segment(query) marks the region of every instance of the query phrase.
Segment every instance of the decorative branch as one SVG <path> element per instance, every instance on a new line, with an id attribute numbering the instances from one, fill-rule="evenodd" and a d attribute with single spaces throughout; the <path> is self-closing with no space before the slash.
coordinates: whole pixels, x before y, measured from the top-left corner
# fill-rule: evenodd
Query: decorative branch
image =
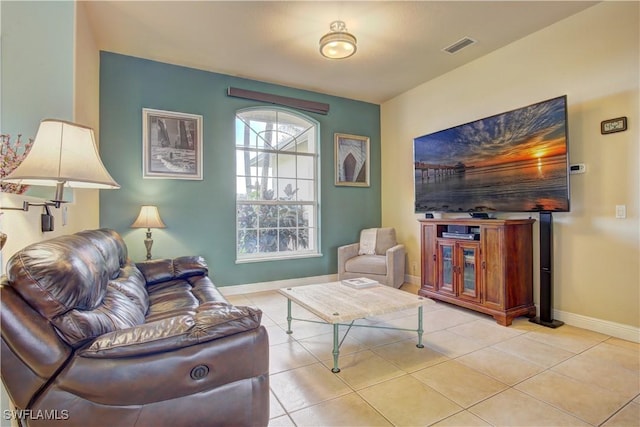
<path id="1" fill-rule="evenodd" d="M 13 145 L 11 142 L 11 136 L 8 134 L 0 134 L 0 179 L 7 176 L 21 164 L 28 154 L 33 144 L 31 137 L 27 143 L 23 143 L 21 139 L 22 134 L 18 134 L 17 139 Z M 30 187 L 27 185 L 23 185 L 4 182 L 0 184 L 0 190 L 3 192 L 18 194 L 22 194 Z"/>

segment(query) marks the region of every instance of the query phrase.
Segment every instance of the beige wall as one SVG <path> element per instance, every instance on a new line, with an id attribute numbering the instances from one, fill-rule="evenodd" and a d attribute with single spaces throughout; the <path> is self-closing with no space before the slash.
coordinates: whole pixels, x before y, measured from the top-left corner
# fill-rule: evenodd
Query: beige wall
<path id="1" fill-rule="evenodd" d="M 603 2 L 405 93 L 382 105 L 382 209 L 383 225 L 396 227 L 399 239 L 408 246 L 408 273 L 418 281 L 420 252 L 418 216 L 413 213 L 413 138 L 436 131 L 561 95 L 568 96 L 570 162 L 587 164 L 586 174 L 571 176 L 571 212 L 554 214 L 554 318 L 638 341 L 640 293 L 639 144 L 639 2 Z M 600 121 L 626 115 L 629 123 L 629 131 L 610 135 L 600 135 Z M 626 204 L 627 219 L 615 219 L 615 205 Z M 533 277 L 536 304 L 538 300 L 538 271 Z M 535 269 L 539 268 L 536 222 Z M 501 217 L 528 217 L 527 213 Z"/>
<path id="2" fill-rule="evenodd" d="M 61 209 L 51 209 L 54 219 L 55 231 L 44 233 L 40 231 L 40 216 L 43 209 L 34 207 L 28 212 L 4 210 L 0 218 L 0 227 L 9 237 L 0 257 L 0 273 L 10 256 L 25 246 L 34 242 L 99 226 L 98 190 L 73 190 L 73 202 L 64 205 Z M 73 117 L 50 117 L 73 121 L 93 127 L 98 136 L 99 104 L 99 53 L 88 25 L 83 3 L 76 2 L 74 47 L 60 47 L 61 49 L 74 48 L 73 79 L 73 93 L 66 94 L 73 105 Z M 0 193 L 0 206 L 9 207 L 21 207 L 24 200 L 39 202 L 43 200 L 34 198 L 4 193 Z M 51 188 L 42 191 L 49 191 L 52 198 L 55 189 Z M 66 210 L 66 226 L 63 219 L 63 210 Z M 42 70 L 43 74 L 47 72 L 46 68 Z M 38 125 L 36 120 L 34 127 Z"/>
<path id="3" fill-rule="evenodd" d="M 89 20 L 86 14 L 84 2 L 76 2 L 75 40 L 74 59 L 74 102 L 73 107 L 74 121 L 93 128 L 98 145 L 99 143 L 99 81 L 100 55 L 89 24 Z M 68 232 L 97 228 L 99 224 L 99 190 L 77 189 L 74 192 L 75 209 L 69 211 L 69 225 L 74 228 Z"/>

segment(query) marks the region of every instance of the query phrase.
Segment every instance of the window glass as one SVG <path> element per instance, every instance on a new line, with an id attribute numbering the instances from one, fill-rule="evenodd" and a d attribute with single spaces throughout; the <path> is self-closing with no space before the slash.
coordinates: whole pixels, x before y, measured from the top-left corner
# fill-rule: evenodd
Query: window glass
<path id="1" fill-rule="evenodd" d="M 246 261 L 287 258 L 301 256 L 311 256 L 319 254 L 318 229 L 318 151 L 317 147 L 319 130 L 316 122 L 300 114 L 274 108 L 270 109 L 251 109 L 239 111 L 236 116 L 235 134 L 236 140 L 236 195 L 237 261 Z"/>

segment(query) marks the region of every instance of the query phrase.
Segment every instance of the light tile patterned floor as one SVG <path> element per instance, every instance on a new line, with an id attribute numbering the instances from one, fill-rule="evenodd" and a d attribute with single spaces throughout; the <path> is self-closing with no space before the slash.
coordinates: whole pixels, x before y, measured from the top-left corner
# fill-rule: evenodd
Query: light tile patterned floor
<path id="1" fill-rule="evenodd" d="M 428 307 L 424 314 L 425 330 L 424 349 L 416 349 L 416 334 L 400 331 L 366 329 L 352 329 L 341 347 L 340 373 L 332 374 L 332 332 L 331 326 L 293 321 L 293 335 L 286 335 L 286 298 L 274 291 L 227 297 L 235 305 L 255 305 L 263 310 L 263 323 L 269 331 L 270 345 L 271 426 L 533 426 L 640 426 L 640 345 L 568 325 L 555 329 L 543 328 L 519 317 L 509 328 L 498 326 L 491 317 L 441 303 Z M 389 326 L 414 328 L 417 323 L 417 310 L 408 310 L 366 320 Z M 313 314 L 293 304 L 295 317 L 318 320 Z M 403 289 L 415 293 L 417 287 L 405 285 Z"/>

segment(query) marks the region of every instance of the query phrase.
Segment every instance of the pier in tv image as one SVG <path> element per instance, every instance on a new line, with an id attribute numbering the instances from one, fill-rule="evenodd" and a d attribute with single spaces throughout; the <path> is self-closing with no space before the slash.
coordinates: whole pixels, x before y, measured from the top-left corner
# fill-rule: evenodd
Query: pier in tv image
<path id="1" fill-rule="evenodd" d="M 432 212 L 526 212 L 545 211 L 564 212 L 569 211 L 569 187 L 566 95 L 423 136 L 414 139 L 415 213 Z"/>

